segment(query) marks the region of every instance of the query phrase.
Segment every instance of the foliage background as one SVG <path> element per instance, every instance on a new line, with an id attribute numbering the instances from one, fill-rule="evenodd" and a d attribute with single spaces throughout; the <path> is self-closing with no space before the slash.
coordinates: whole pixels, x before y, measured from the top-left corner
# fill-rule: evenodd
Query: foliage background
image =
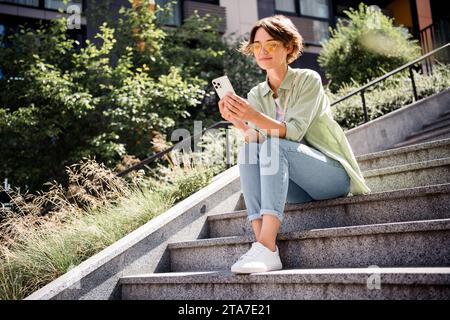
<path id="1" fill-rule="evenodd" d="M 0 82 L 0 151 L 0 178 L 7 177 L 12 185 L 33 191 L 40 190 L 45 182 L 55 180 L 67 185 L 66 167 L 85 157 L 91 157 L 113 169 L 127 154 L 141 159 L 171 145 L 170 134 L 175 128 L 185 128 L 192 132 L 194 120 L 202 121 L 204 127 L 221 120 L 217 105 L 218 99 L 210 84 L 212 79 L 227 73 L 242 96 L 246 96 L 246 90 L 259 81 L 251 70 L 248 74 L 242 70 L 254 68 L 251 61 L 233 51 L 232 44 L 228 45 L 222 40 L 217 27 L 220 21 L 207 16 L 202 18 L 196 13 L 188 19 L 178 28 L 165 28 L 156 18 L 157 14 L 170 14 L 170 4 L 153 12 L 147 8 L 148 0 L 144 0 L 141 7 L 120 8 L 118 21 L 106 16 L 95 16 L 94 8 L 86 14 L 91 18 L 106 22 L 100 23 L 99 31 L 94 40 L 81 44 L 68 37 L 64 19 L 54 20 L 35 29 L 24 27 L 6 39 L 2 39 L 3 44 L 0 48 L 0 59 L 4 77 Z M 108 7 L 110 0 L 97 4 Z"/>
<path id="2" fill-rule="evenodd" d="M 406 28 L 396 27 L 393 19 L 388 17 L 373 7 L 360 3 L 357 9 L 351 8 L 343 12 L 347 15 L 347 19 L 338 21 L 335 29 L 330 29 L 330 38 L 323 42 L 323 48 L 318 59 L 319 65 L 325 69 L 327 78 L 331 80 L 329 85 L 330 91 L 335 92 L 344 85 L 351 85 L 355 83 L 364 84 L 381 75 L 419 57 L 421 51 L 417 40 L 412 40 L 412 36 L 408 33 Z"/>

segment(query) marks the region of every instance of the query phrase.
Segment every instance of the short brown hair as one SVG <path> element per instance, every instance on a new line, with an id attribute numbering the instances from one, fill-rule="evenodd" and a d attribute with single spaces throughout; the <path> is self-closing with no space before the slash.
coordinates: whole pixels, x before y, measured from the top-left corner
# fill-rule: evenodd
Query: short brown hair
<path id="1" fill-rule="evenodd" d="M 276 15 L 264 18 L 256 22 L 250 33 L 250 39 L 241 43 L 239 51 L 246 55 L 253 55 L 250 46 L 254 41 L 255 35 L 258 29 L 261 27 L 275 39 L 281 41 L 287 48 L 291 43 L 293 46 L 293 50 L 287 57 L 287 63 L 289 64 L 296 60 L 303 53 L 303 38 L 298 31 L 296 27 L 290 19 L 283 15 Z"/>

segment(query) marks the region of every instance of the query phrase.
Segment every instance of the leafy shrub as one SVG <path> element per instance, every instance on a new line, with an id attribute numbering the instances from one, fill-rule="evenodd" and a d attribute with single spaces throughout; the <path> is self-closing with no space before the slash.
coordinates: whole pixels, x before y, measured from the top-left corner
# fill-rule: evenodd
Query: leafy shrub
<path id="1" fill-rule="evenodd" d="M 331 79 L 330 88 L 334 93 L 345 84 L 350 85 L 354 82 L 363 84 L 420 56 L 420 47 L 416 40 L 412 40 L 410 34 L 399 27 L 394 27 L 394 21 L 377 10 L 360 2 L 358 10 L 351 8 L 345 12 L 348 17 L 348 21 L 338 21 L 336 29 L 332 30 L 330 38 L 323 43 L 323 48 L 318 59 L 320 66 L 325 69 L 327 78 Z"/>
<path id="2" fill-rule="evenodd" d="M 365 97 L 369 121 L 400 108 L 413 102 L 413 96 L 411 80 L 407 74 L 403 73 L 399 73 L 383 81 L 365 93 Z M 444 64 L 437 64 L 432 75 L 428 76 L 413 70 L 418 97 L 420 99 L 442 91 L 450 87 L 450 70 L 448 65 Z M 364 114 L 360 95 L 358 94 L 337 104 L 332 107 L 334 118 L 343 128 L 348 129 L 356 127 L 364 122 Z M 357 89 L 360 86 L 357 84 L 352 86 L 346 85 L 341 88 L 334 94 L 326 87 L 327 94 L 331 102 Z"/>
<path id="3" fill-rule="evenodd" d="M 9 45 L 0 48 L 0 63 L 5 76 L 0 82 L 0 151 L 0 179 L 7 177 L 13 186 L 19 186 L 32 191 L 40 190 L 46 181 L 56 180 L 66 187 L 68 181 L 64 180 L 65 167 L 91 156 L 112 169 L 127 153 L 141 159 L 161 150 L 162 145 L 169 146 L 171 142 L 161 143 L 174 128 L 190 128 L 194 119 L 203 121 L 203 128 L 221 119 L 217 105 L 218 99 L 209 80 L 228 72 L 239 94 L 245 97 L 248 89 L 259 82 L 261 71 L 228 48 L 234 44 L 225 44 L 217 30 L 218 20 L 208 16 L 200 17 L 196 12 L 177 29 L 166 28 L 156 21 L 155 13 L 148 10 L 148 0 L 143 0 L 140 6 L 133 8 L 122 8 L 117 22 L 106 15 L 99 17 L 88 16 L 95 21 L 109 21 L 100 26 L 98 34 L 92 42 L 88 41 L 82 46 L 67 37 L 67 25 L 63 19 L 51 21 L 50 26 L 43 26 L 35 30 L 24 27 L 4 41 Z M 105 0 L 94 5 L 104 5 L 102 12 L 106 12 L 110 2 Z M 168 8 L 161 8 L 162 13 Z"/>
<path id="4" fill-rule="evenodd" d="M 132 154 L 138 157 L 146 157 L 153 152 L 152 139 L 166 133 L 175 125 L 175 119 L 188 116 L 187 109 L 197 106 L 204 94 L 201 86 L 205 82 L 201 80 L 183 79 L 181 67 L 172 66 L 163 74 L 153 73 L 153 67 L 162 63 L 154 52 L 163 45 L 161 33 L 152 22 L 155 13 L 125 9 L 122 14 L 131 16 L 131 11 L 141 19 L 146 18 L 150 19 L 142 33 L 146 46 L 143 51 L 136 43 L 117 44 L 115 30 L 104 24 L 96 37 L 98 44 L 87 41 L 83 48 L 77 49 L 75 42 L 66 36 L 67 26 L 64 19 L 54 20 L 49 27 L 43 26 L 35 31 L 24 27 L 8 39 L 9 46 L 0 47 L 0 56 L 4 77 L 0 82 L 0 137 L 0 176 L 9 178 L 13 185 L 38 190 L 47 181 L 57 179 L 63 184 L 64 168 L 86 157 L 91 156 L 111 167 L 126 154 Z M 113 54 L 116 47 L 123 48 L 115 62 Z M 120 23 L 119 28 L 130 27 Z M 121 28 L 118 33 L 126 33 Z"/>

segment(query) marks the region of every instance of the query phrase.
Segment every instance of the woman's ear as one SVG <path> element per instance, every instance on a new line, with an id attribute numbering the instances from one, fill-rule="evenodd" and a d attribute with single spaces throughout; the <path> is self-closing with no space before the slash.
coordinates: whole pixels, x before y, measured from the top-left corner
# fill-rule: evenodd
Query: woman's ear
<path id="1" fill-rule="evenodd" d="M 293 47 L 294 47 L 292 43 L 288 45 L 287 49 L 287 53 L 289 54 L 293 52 Z"/>

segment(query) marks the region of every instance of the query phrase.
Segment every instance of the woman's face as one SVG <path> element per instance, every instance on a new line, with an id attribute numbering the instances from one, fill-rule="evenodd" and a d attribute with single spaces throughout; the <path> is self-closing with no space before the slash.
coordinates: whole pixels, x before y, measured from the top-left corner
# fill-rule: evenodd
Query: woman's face
<path id="1" fill-rule="evenodd" d="M 257 63 L 262 69 L 266 70 L 276 68 L 287 63 L 286 60 L 287 56 L 291 51 L 291 45 L 289 48 L 285 48 L 282 42 L 275 39 L 268 33 L 263 28 L 259 28 L 255 34 L 254 43 L 254 48 L 257 48 L 256 53 L 254 50 L 254 55 Z"/>

